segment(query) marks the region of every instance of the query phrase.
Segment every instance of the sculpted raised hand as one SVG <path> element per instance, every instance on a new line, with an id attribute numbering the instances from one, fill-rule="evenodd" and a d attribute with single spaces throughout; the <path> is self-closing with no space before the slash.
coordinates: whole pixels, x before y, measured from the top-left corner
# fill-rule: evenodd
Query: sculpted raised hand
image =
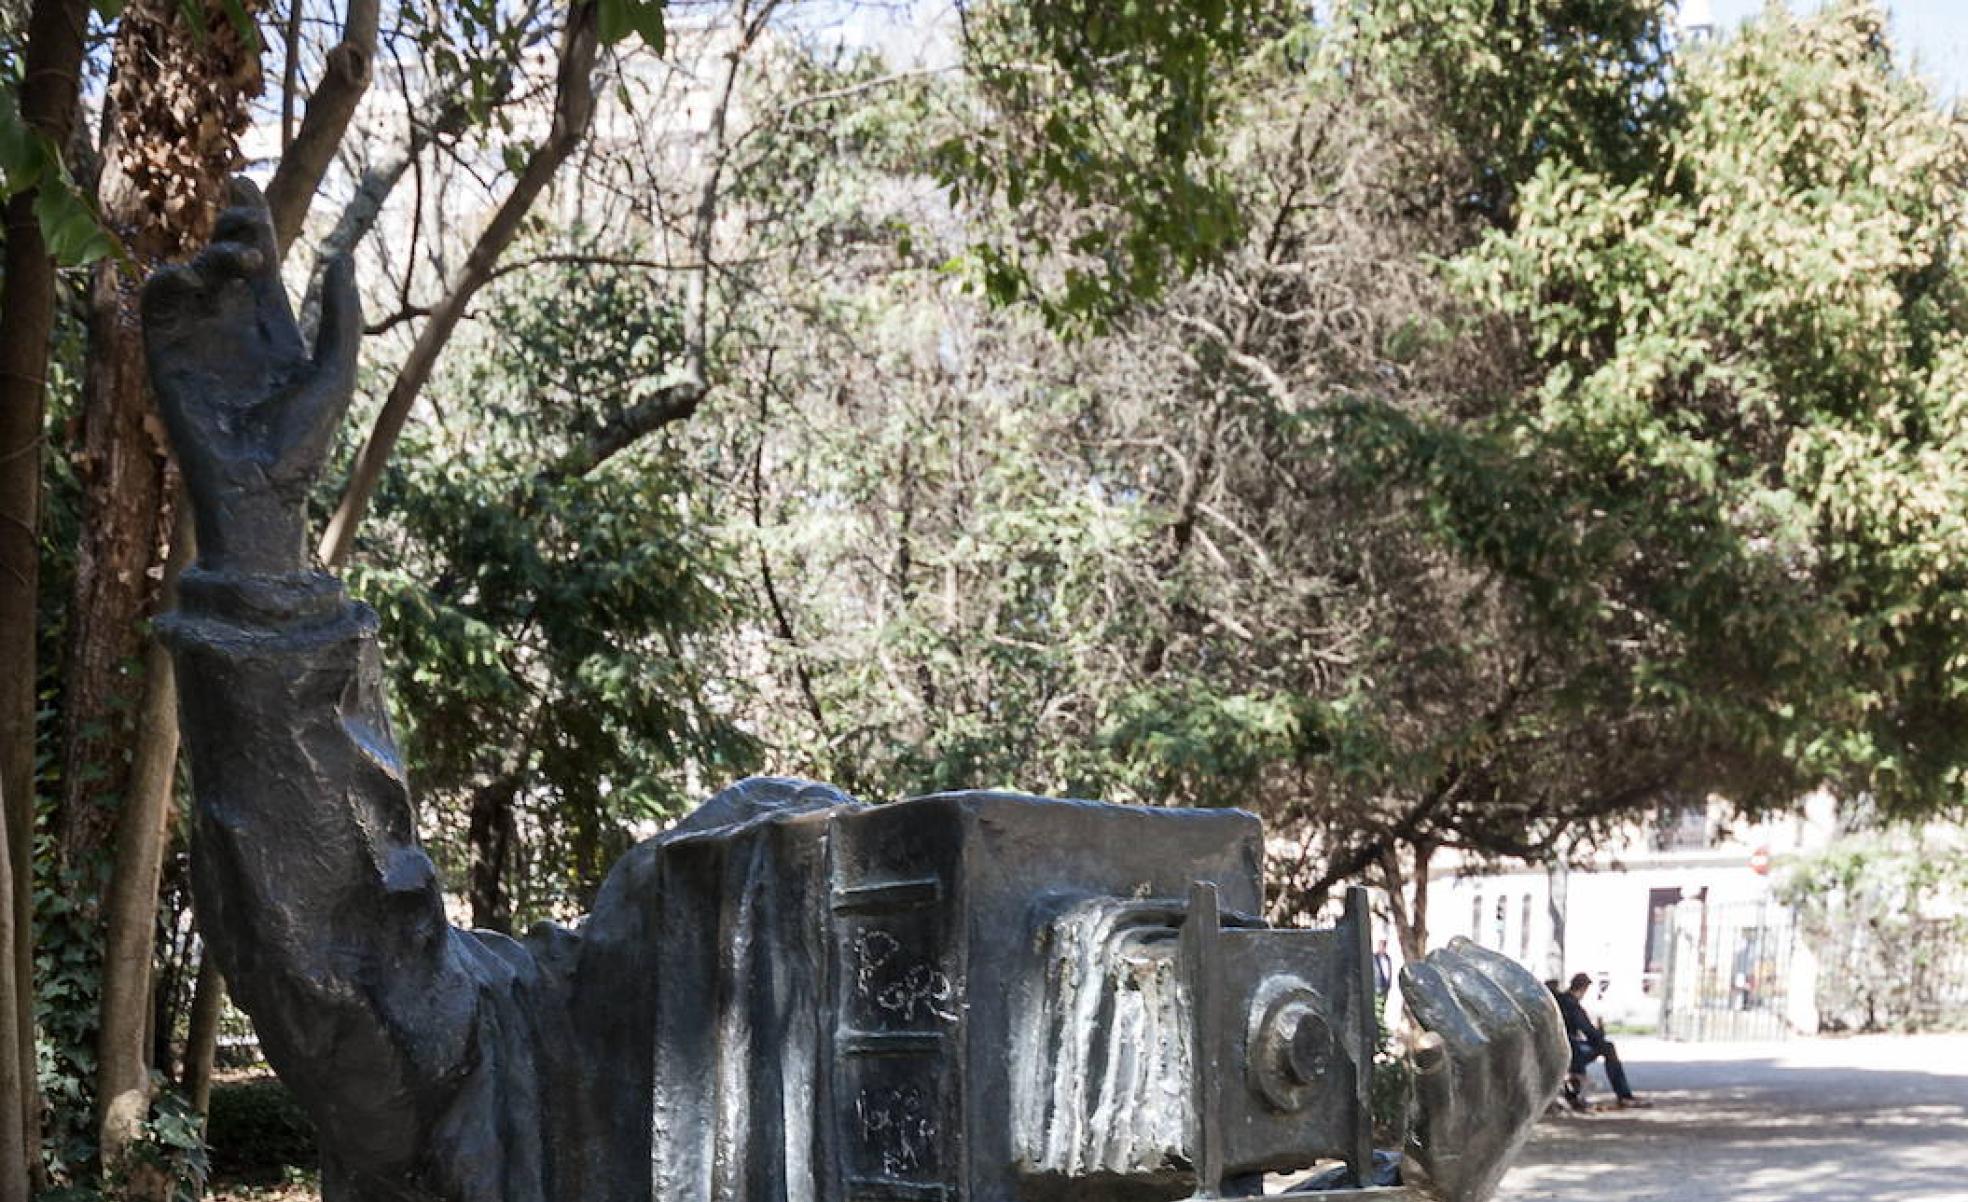
<path id="1" fill-rule="evenodd" d="M 1524 968 L 1505 957 L 1461 938 L 1402 970 L 1403 991 L 1410 1014 L 1425 1030 L 1412 1045 L 1417 1113 L 1407 1142 L 1405 1179 L 1446 1202 L 1481 1202 L 1492 1195 L 1505 1170 L 1560 1086 L 1568 1061 L 1564 1024 L 1551 993 Z"/>
<path id="2" fill-rule="evenodd" d="M 305 503 L 351 398 L 362 325 L 351 264 L 344 256 L 328 266 L 320 328 L 312 355 L 304 345 L 280 277 L 278 249 L 265 199 L 251 182 L 240 178 L 232 183 L 231 206 L 219 217 L 211 243 L 188 264 L 160 269 L 148 279 L 141 298 L 146 350 L 153 386 L 191 497 L 204 568 L 259 574 L 292 573 L 307 564 Z"/>

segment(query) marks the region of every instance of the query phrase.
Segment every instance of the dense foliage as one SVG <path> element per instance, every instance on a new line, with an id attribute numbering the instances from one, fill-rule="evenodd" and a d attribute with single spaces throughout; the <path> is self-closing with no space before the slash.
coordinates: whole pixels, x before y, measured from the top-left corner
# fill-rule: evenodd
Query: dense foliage
<path id="1" fill-rule="evenodd" d="M 1877 10 L 1846 3 L 1808 20 L 1773 13 L 1729 43 L 1686 63 L 1666 154 L 1647 174 L 1623 183 L 1576 160 L 1547 162 L 1523 190 L 1516 229 L 1494 236 L 1458 267 L 1473 295 L 1522 323 L 1538 375 L 1482 426 L 1500 470 L 1536 481 L 1536 508 L 1500 505 L 1498 495 L 1448 495 L 1450 529 L 1487 565 L 1543 590 L 1553 618 L 1638 649 L 1626 679 L 1650 704 L 1678 711 L 1682 744 L 1744 757 L 1715 783 L 1741 804 L 1784 804 L 1816 780 L 1874 798 L 1890 814 L 1954 810 L 1963 792 L 1964 666 L 1964 453 L 1964 278 L 1955 252 L 1968 182 L 1968 138 L 1922 89 L 1895 71 Z"/>
<path id="2" fill-rule="evenodd" d="M 430 822 L 439 847 L 469 827 L 472 791 L 509 786 L 522 812 L 519 861 L 587 884 L 547 888 L 502 868 L 525 910 L 583 896 L 603 862 L 555 833 L 591 814 L 617 839 L 743 764 L 824 776 L 876 798 L 971 784 L 1262 810 L 1298 842 L 1296 907 L 1363 873 L 1400 888 L 1444 845 L 1488 855 L 1553 855 L 1663 800 L 1718 791 L 1748 809 L 1783 805 L 1817 783 L 1877 796 L 1884 813 L 1950 813 L 1960 797 L 1951 679 L 1948 461 L 1960 132 L 1891 61 L 1870 8 L 1768 19 L 1712 49 L 1676 53 L 1650 4 L 1516 5 L 1500 39 L 1485 7 L 1359 3 L 1316 25 L 1238 8 L 1111 28 L 1065 7 L 984 6 L 965 20 L 966 75 L 891 73 L 867 55 L 761 48 L 732 81 L 752 123 L 732 136 L 718 201 L 744 220 L 719 230 L 705 408 L 592 480 L 562 481 L 551 465 L 672 378 L 691 351 L 692 293 L 643 263 L 694 194 L 685 180 L 624 226 L 573 231 L 593 263 L 500 293 L 489 352 L 443 378 L 440 421 L 397 470 L 366 573 L 403 633 L 399 697 L 430 792 L 454 817 Z M 650 564 L 637 604 L 605 611 L 622 648 L 649 648 L 604 690 L 581 676 L 609 658 L 514 649 L 590 612 L 584 563 Z M 589 716 L 595 736 L 520 737 L 566 706 Z M 431 603 L 471 578 L 505 592 L 507 608 Z M 545 483 L 583 496 L 580 522 L 553 527 Z M 581 747 L 560 774 L 513 748 Z M 471 840 L 455 861 L 460 886 L 487 849 Z"/>
<path id="3" fill-rule="evenodd" d="M 676 316 L 662 291 L 611 271 L 574 266 L 509 277 L 491 298 L 482 335 L 458 346 L 441 383 L 440 417 L 413 433 L 379 497 L 376 526 L 350 576 L 356 593 L 377 607 L 390 634 L 391 691 L 434 849 L 464 877 L 476 848 L 494 857 L 484 870 L 511 884 L 511 896 L 487 883 L 470 888 L 477 924 L 509 930 L 514 906 L 527 915 L 579 913 L 632 831 L 680 814 L 695 796 L 756 766 L 754 740 L 706 697 L 708 670 L 730 659 L 716 646 L 733 619 L 715 513 L 669 446 L 640 444 L 598 466 L 581 457 L 584 441 L 643 396 L 677 352 Z M 451 415 L 449 398 L 470 397 L 468 410 Z"/>
<path id="4" fill-rule="evenodd" d="M 1778 895 L 1796 909 L 1803 933 L 1817 959 L 1821 1030 L 1915 1030 L 1958 1026 L 1968 1018 L 1968 999 L 1958 995 L 1968 944 L 1968 919 L 1959 914 L 1954 902 L 1968 887 L 1968 848 L 1955 833 L 1898 831 L 1861 833 L 1786 866 Z"/>

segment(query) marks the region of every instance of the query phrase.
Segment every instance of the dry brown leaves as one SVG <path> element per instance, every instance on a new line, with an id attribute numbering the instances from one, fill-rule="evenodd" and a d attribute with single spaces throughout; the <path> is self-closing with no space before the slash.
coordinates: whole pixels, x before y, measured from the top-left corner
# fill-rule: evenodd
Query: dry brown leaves
<path id="1" fill-rule="evenodd" d="M 257 41 L 249 43 L 220 0 L 196 0 L 203 14 L 202 29 L 188 18 L 182 0 L 132 0 L 124 10 L 117 38 L 108 98 L 114 116 L 102 190 L 105 218 L 142 261 L 181 257 L 204 241 L 223 200 L 228 178 L 240 160 L 238 140 L 249 123 L 248 102 L 261 92 L 262 76 Z M 244 0 L 243 9 L 255 22 L 265 7 L 264 0 Z"/>

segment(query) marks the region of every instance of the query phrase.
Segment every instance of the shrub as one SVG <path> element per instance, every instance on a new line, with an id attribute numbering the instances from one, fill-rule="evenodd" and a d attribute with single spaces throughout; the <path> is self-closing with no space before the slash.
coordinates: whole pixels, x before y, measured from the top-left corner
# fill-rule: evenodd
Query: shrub
<path id="1" fill-rule="evenodd" d="M 286 1180 L 290 1168 L 311 1169 L 319 1162 L 314 1125 L 289 1090 L 271 1075 L 213 1083 L 207 1130 L 213 1176 L 238 1181 L 275 1182 Z"/>

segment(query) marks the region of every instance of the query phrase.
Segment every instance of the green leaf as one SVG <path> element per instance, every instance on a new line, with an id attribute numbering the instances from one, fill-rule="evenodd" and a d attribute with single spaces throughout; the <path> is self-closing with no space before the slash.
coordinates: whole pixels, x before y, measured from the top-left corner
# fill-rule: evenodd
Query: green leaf
<path id="1" fill-rule="evenodd" d="M 105 230 L 87 201 L 81 196 L 67 176 L 58 153 L 45 137 L 28 128 L 21 120 L 11 92 L 0 97 L 0 200 L 34 190 L 36 217 L 51 257 L 64 266 L 82 265 L 119 252 L 117 241 Z"/>
<path id="2" fill-rule="evenodd" d="M 9 91 L 0 96 L 0 193 L 7 197 L 37 186 L 49 163 L 45 142 L 24 124 L 17 109 L 13 93 Z"/>
<path id="3" fill-rule="evenodd" d="M 53 185 L 41 187 L 36 195 L 35 212 L 50 254 L 57 262 L 67 265 L 83 265 L 118 253 L 120 249 L 116 241 L 103 226 L 92 209 L 66 181 L 56 181 Z"/>
<path id="4" fill-rule="evenodd" d="M 663 3 L 659 0 L 598 0 L 598 34 L 603 44 L 613 45 L 632 35 L 639 36 L 651 51 L 659 54 L 665 49 L 666 37 Z"/>

